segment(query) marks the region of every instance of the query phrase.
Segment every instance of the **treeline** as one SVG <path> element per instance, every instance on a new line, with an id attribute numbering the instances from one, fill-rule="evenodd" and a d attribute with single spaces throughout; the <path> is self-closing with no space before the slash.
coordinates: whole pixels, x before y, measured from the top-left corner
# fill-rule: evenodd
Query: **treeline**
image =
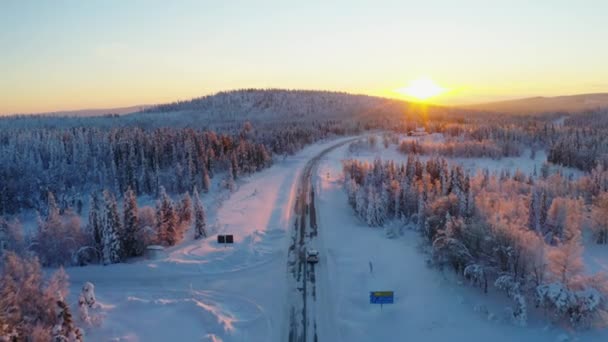
<path id="1" fill-rule="evenodd" d="M 216 173 L 227 172 L 234 178 L 257 171 L 272 164 L 271 151 L 263 144 L 254 142 L 245 133 L 238 135 L 217 134 L 213 132 L 170 128 L 147 131 L 137 128 L 117 128 L 106 130 L 82 127 L 70 129 L 0 130 L 0 214 L 11 214 L 23 209 L 42 209 L 48 192 L 56 194 L 61 210 L 71 206 L 80 214 L 81 198 L 92 191 L 107 188 L 120 195 L 130 188 L 140 194 L 157 194 L 162 185 L 171 193 L 182 193 L 196 187 L 205 191 L 209 190 L 210 180 Z M 292 145 L 301 137 L 282 134 L 276 141 Z"/>
<path id="2" fill-rule="evenodd" d="M 505 157 L 511 157 L 520 156 L 523 151 L 522 144 L 514 142 L 505 142 L 498 144 L 492 140 L 484 140 L 480 141 L 474 140 L 448 140 L 440 142 L 436 142 L 416 139 L 402 141 L 398 147 L 399 151 L 405 154 L 416 154 L 439 155 L 449 157 L 481 158 L 486 157 L 495 159 L 499 159 Z"/>
<path id="3" fill-rule="evenodd" d="M 429 246 L 432 264 L 442 268 L 447 267 L 487 292 L 490 284 L 513 300 L 514 306 L 508 317 L 518 324 L 526 325 L 528 308 L 533 305 L 540 307 L 555 321 L 563 321 L 576 326 L 587 326 L 600 323 L 606 324 L 608 284 L 601 275 L 589 276 L 585 273 L 582 260 L 582 234 L 585 205 L 592 204 L 593 228 L 597 242 L 606 243 L 606 223 L 602 220 L 608 216 L 607 194 L 597 178 L 587 177 L 574 181 L 566 180 L 558 174 L 536 177 L 518 172 L 512 175 L 504 171 L 494 175 L 485 170 L 469 176 L 459 165 L 449 165 L 445 159 L 433 158 L 425 162 L 411 156 L 405 164 L 376 161 L 371 164 L 354 160 L 344 161 L 345 185 L 349 201 L 358 216 L 370 226 L 381 226 L 391 220 L 401 220 L 415 226 Z"/>
<path id="4" fill-rule="evenodd" d="M 598 165 L 608 169 L 608 129 L 602 126 L 602 120 L 594 121 L 595 115 L 583 118 L 576 118 L 576 126 L 573 127 L 569 126 L 570 122 L 567 119 L 565 123 L 567 125 L 560 133 L 551 146 L 548 153 L 548 160 L 551 162 L 578 168 L 585 171 L 590 171 Z M 581 121 L 586 122 L 588 126 L 579 127 Z"/>
<path id="5" fill-rule="evenodd" d="M 171 194 L 181 194 L 196 187 L 206 192 L 210 189 L 212 179 L 219 174 L 227 182 L 232 182 L 238 178 L 270 166 L 274 155 L 293 154 L 307 145 L 331 136 L 359 133 L 383 123 L 354 123 L 344 126 L 341 121 L 326 120 L 299 122 L 272 122 L 260 124 L 260 128 L 255 128 L 251 123 L 231 124 L 220 127 L 223 133 L 189 128 L 166 128 L 148 129 L 132 126 L 106 128 L 90 127 L 11 129 L 10 125 L 0 128 L 0 215 L 14 214 L 24 209 L 44 211 L 47 193 L 54 192 L 62 212 L 69 206 L 81 214 L 82 202 L 91 192 L 108 189 L 117 194 L 123 194 L 129 187 L 140 195 L 158 195 L 161 185 Z"/>
<path id="6" fill-rule="evenodd" d="M 173 246 L 184 238 L 185 232 L 193 226 L 195 239 L 207 237 L 206 213 L 198 192 L 195 187 L 192 198 L 189 193 L 185 193 L 177 203 L 172 200 L 161 186 L 158 200 L 155 207 L 146 206 L 139 208 L 135 192 L 129 189 L 124 193 L 121 207 L 112 192 L 105 190 L 101 193 L 95 192 L 91 195 L 88 220 L 84 225 L 78 214 L 70 207 L 61 211 L 53 193 L 48 193 L 46 216 L 38 218 L 37 230 L 31 234 L 24 235 L 22 225 L 15 219 L 8 221 L 0 216 L 0 249 L 2 253 L 10 251 L 20 255 L 36 255 L 43 266 L 55 266 L 84 265 L 92 263 L 113 264 L 144 254 L 146 247 L 153 245 Z"/>

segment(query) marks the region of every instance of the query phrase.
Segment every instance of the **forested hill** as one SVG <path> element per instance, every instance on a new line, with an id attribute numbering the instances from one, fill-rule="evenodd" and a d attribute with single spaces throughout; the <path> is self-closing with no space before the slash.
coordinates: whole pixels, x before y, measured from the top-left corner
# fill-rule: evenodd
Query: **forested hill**
<path id="1" fill-rule="evenodd" d="M 399 118 L 403 119 L 404 115 L 417 116 L 420 112 L 416 105 L 400 100 L 378 97 L 337 92 L 311 90 L 253 89 L 245 89 L 218 93 L 193 99 L 154 106 L 145 110 L 143 114 L 162 113 L 173 113 L 178 116 L 193 117 L 199 120 L 219 121 L 238 121 L 242 120 L 257 121 L 265 121 L 278 119 L 292 121 L 330 119 L 374 119 L 385 118 L 392 119 Z M 446 108 L 432 106 L 425 109 L 438 113 L 447 111 Z"/>
<path id="2" fill-rule="evenodd" d="M 175 127 L 204 128 L 219 130 L 249 121 L 257 126 L 279 122 L 288 123 L 339 121 L 346 123 L 378 126 L 390 123 L 417 122 L 423 117 L 448 117 L 458 114 L 462 115 L 472 112 L 460 109 L 418 104 L 395 99 L 345 93 L 313 90 L 248 89 L 222 92 L 189 100 L 151 106 L 142 111 L 124 115 L 106 115 L 94 117 L 31 115 L 24 115 L 0 118 L 3 122 L 10 123 L 10 128 L 65 128 L 86 126 L 103 127 L 136 126 L 143 128 Z"/>
<path id="3" fill-rule="evenodd" d="M 357 95 L 340 92 L 333 92 L 312 90 L 254 89 L 239 90 L 222 92 L 189 100 L 157 105 L 146 109 L 146 113 L 159 112 L 194 112 L 211 116 L 226 118 L 236 117 L 261 118 L 267 119 L 277 117 L 301 118 L 306 117 L 340 117 L 345 115 L 364 114 L 376 111 L 389 112 L 396 110 L 403 110 L 408 108 L 408 102 L 364 95 Z"/>

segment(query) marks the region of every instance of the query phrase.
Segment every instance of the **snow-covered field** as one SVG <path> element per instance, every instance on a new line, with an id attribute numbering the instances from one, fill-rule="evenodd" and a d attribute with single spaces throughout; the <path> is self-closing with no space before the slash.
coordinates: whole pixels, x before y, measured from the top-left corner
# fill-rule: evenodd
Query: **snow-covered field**
<path id="1" fill-rule="evenodd" d="M 288 328 L 287 251 L 299 176 L 307 161 L 326 148 L 347 138 L 313 144 L 294 156 L 278 161 L 270 168 L 239 181 L 239 188 L 228 197 L 208 195 L 206 202 L 213 234 L 205 240 L 188 240 L 166 251 L 166 256 L 156 260 L 138 260 L 131 263 L 66 269 L 71 281 L 71 301 L 75 302 L 77 294 L 84 281 L 94 282 L 105 319 L 102 325 L 87 332 L 89 341 L 155 341 L 285 341 Z M 496 294 L 484 295 L 481 291 L 458 283 L 448 275 L 426 266 L 424 254 L 418 250 L 419 236 L 411 230 L 394 239 L 389 239 L 383 229 L 372 229 L 364 225 L 354 216 L 342 187 L 342 159 L 349 158 L 372 160 L 377 157 L 404 161 L 406 157 L 391 146 L 351 154 L 346 144 L 323 157 L 313 180 L 317 196 L 319 236 L 311 242 L 320 252 L 321 259 L 316 271 L 316 318 L 320 341 L 555 341 L 566 337 L 580 341 L 604 341 L 607 337 L 606 332 L 566 332 L 543 321 L 531 319 L 528 327 L 522 328 L 500 321 L 507 301 Z M 528 173 L 544 162 L 542 152 L 535 157 L 507 158 L 498 161 L 482 159 L 454 160 L 465 163 L 465 167 L 516 168 Z M 369 291 L 395 290 L 395 304 L 381 306 L 369 304 Z M 216 234 L 235 234 L 235 245 L 228 247 L 217 246 Z M 595 267 L 606 267 L 599 251 L 588 258 L 599 257 Z"/>

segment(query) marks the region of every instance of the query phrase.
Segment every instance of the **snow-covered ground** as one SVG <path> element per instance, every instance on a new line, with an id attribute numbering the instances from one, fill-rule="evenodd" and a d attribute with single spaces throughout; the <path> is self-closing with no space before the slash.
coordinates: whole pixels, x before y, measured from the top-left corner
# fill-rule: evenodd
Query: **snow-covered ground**
<path id="1" fill-rule="evenodd" d="M 106 317 L 101 327 L 88 330 L 88 340 L 161 341 L 175 340 L 182 341 L 281 341 L 287 328 L 286 313 L 287 250 L 290 225 L 299 174 L 306 163 L 320 151 L 346 138 L 313 144 L 296 155 L 278 161 L 270 168 L 241 180 L 238 189 L 219 206 L 207 202 L 213 234 L 204 240 L 185 242 L 168 250 L 165 257 L 158 260 L 140 260 L 132 263 L 103 266 L 71 267 L 67 269 L 71 283 L 71 302 L 74 303 L 83 283 L 89 280 L 95 284 L 98 301 L 102 303 Z M 235 234 L 235 245 L 228 247 L 218 247 L 216 234 Z"/>
<path id="2" fill-rule="evenodd" d="M 383 229 L 371 229 L 357 219 L 348 205 L 346 195 L 342 188 L 341 160 L 351 156 L 345 147 L 336 150 L 324 158 L 319 167 L 316 181 L 319 233 L 316 247 L 320 250 L 321 259 L 317 272 L 317 286 L 321 300 L 317 302 L 317 312 L 326 312 L 328 318 L 319 330 L 319 340 L 326 341 L 538 341 L 574 340 L 579 341 L 604 341 L 608 336 L 607 331 L 567 332 L 558 327 L 550 326 L 544 320 L 530 319 L 529 327 L 517 327 L 501 320 L 507 301 L 497 293 L 486 295 L 480 290 L 461 284 L 449 276 L 427 266 L 424 255 L 418 249 L 420 239 L 416 232 L 407 230 L 399 238 L 389 239 Z M 382 306 L 369 304 L 369 291 L 395 291 L 395 303 Z M 387 160 L 393 156 L 380 153 Z M 488 314 L 494 315 L 494 319 L 488 319 Z"/>

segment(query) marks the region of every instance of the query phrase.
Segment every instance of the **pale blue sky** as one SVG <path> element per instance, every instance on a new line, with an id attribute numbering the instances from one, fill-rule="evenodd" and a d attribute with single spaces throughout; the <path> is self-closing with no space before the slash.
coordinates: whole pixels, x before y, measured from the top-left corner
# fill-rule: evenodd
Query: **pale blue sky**
<path id="1" fill-rule="evenodd" d="M 429 77 L 452 91 L 434 100 L 440 103 L 476 102 L 524 96 L 553 95 L 608 91 L 608 1 L 309 1 L 296 3 L 287 1 L 20 1 L 0 0 L 0 113 L 33 112 L 92 107 L 114 107 L 183 99 L 228 89 L 254 87 L 305 88 L 337 90 L 388 96 L 400 96 L 393 91 L 420 77 Z"/>

